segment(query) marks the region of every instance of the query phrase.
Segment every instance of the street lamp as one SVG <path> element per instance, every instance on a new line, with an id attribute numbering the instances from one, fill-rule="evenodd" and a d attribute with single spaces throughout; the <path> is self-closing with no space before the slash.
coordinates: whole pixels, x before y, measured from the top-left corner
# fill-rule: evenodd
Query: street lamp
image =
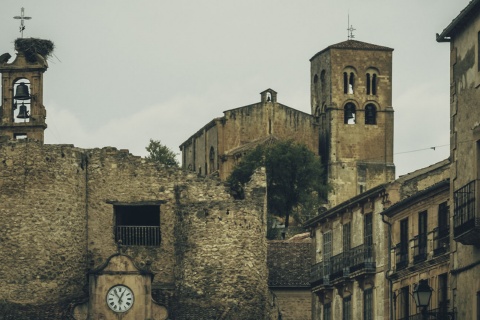
<path id="1" fill-rule="evenodd" d="M 420 280 L 418 284 L 414 286 L 413 292 L 413 296 L 416 304 L 418 308 L 421 308 L 422 316 L 423 319 L 428 319 L 427 307 L 429 305 L 432 293 L 432 289 L 429 285 L 427 280 Z"/>

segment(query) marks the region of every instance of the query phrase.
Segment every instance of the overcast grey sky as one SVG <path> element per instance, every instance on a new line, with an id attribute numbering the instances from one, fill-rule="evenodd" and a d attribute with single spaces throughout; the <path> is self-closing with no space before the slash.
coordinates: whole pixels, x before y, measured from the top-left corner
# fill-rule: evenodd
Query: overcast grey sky
<path id="1" fill-rule="evenodd" d="M 150 138 L 160 140 L 176 152 L 181 143 L 212 119 L 223 115 L 222 111 L 257 102 L 261 91 L 270 87 L 277 91 L 279 102 L 310 114 L 309 60 L 315 53 L 332 44 L 347 40 L 347 15 L 354 27 L 356 40 L 394 48 L 393 69 L 393 107 L 395 111 L 395 161 L 398 176 L 448 158 L 449 151 L 449 45 L 436 43 L 435 38 L 467 4 L 469 0 L 294 0 L 215 0 L 191 1 L 139 0 L 134 1 L 104 0 L 67 1 L 51 0 L 3 0 L 0 15 L 0 54 L 8 52 L 14 55 L 13 42 L 19 35 L 19 21 L 13 19 L 24 6 L 26 15 L 33 18 L 27 21 L 24 36 L 53 40 L 56 47 L 44 77 L 44 104 L 47 110 L 46 144 L 66 143 L 85 148 L 109 146 L 130 150 L 133 154 L 144 156 Z"/>

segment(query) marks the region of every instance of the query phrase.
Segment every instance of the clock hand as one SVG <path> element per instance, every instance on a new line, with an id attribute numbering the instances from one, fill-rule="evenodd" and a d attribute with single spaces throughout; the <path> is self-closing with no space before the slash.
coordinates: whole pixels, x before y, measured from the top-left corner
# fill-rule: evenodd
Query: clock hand
<path id="1" fill-rule="evenodd" d="M 122 302 L 122 298 L 125 293 L 126 290 L 124 290 L 124 292 L 120 295 L 119 299 L 119 303 L 121 303 Z"/>

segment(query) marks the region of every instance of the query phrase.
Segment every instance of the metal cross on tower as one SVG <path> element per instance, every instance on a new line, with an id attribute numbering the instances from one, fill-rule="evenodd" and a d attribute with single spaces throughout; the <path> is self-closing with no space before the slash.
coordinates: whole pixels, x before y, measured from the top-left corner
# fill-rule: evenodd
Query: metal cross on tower
<path id="1" fill-rule="evenodd" d="M 14 19 L 20 19 L 21 21 L 21 23 L 19 28 L 21 35 L 22 39 L 23 37 L 23 32 L 25 28 L 24 21 L 24 20 L 28 20 L 32 18 L 24 16 L 24 9 L 22 6 L 21 11 L 21 15 L 19 16 L 15 16 Z"/>
<path id="2" fill-rule="evenodd" d="M 355 38 L 354 34 L 352 33 L 357 29 L 353 28 L 353 25 L 350 25 L 349 18 L 349 14 L 348 16 L 348 20 L 347 31 L 348 31 L 347 35 L 347 39 L 350 40 Z"/>

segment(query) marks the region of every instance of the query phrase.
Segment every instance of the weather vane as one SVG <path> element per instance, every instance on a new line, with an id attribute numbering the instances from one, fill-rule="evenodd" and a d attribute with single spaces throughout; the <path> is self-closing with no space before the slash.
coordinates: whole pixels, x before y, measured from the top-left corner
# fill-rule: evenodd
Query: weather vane
<path id="1" fill-rule="evenodd" d="M 347 35 L 347 39 L 350 40 L 355 38 L 354 34 L 352 33 L 357 29 L 353 28 L 353 25 L 350 25 L 349 18 L 349 13 L 348 15 L 348 20 L 347 31 L 348 31 Z"/>
<path id="2" fill-rule="evenodd" d="M 21 35 L 22 39 L 23 37 L 23 32 L 25 29 L 24 20 L 28 20 L 32 18 L 24 16 L 24 9 L 22 6 L 21 11 L 21 15 L 19 16 L 15 16 L 14 19 L 20 19 L 21 21 L 20 27 L 19 28 Z"/>

